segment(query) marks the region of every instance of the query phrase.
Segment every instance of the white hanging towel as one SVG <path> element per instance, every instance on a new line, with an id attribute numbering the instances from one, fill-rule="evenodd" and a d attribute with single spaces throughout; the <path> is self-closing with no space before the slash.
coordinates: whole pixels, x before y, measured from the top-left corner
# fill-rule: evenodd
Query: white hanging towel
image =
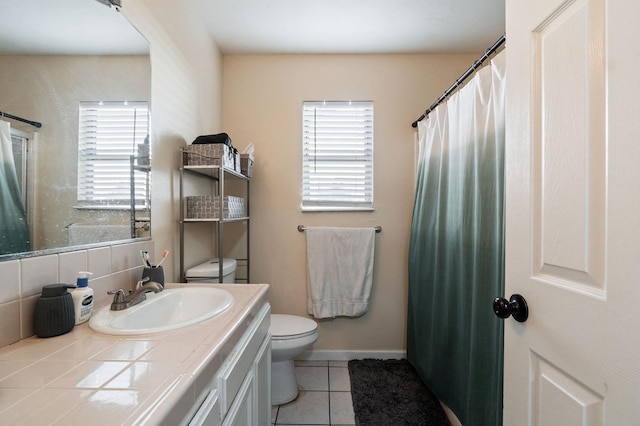
<path id="1" fill-rule="evenodd" d="M 307 312 L 317 318 L 329 318 L 339 316 L 361 316 L 367 311 L 372 284 L 375 238 L 375 228 L 358 228 L 306 227 L 307 247 L 308 294 L 307 301 Z"/>

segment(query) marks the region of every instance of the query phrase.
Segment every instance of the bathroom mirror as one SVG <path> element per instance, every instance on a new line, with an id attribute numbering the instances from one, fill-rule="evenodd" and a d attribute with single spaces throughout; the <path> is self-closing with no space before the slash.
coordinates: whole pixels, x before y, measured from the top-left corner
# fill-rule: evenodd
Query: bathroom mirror
<path id="1" fill-rule="evenodd" d="M 148 125 L 151 87 L 149 44 L 117 9 L 97 0 L 0 0 L 3 22 L 0 28 L 0 113 L 0 121 L 9 122 L 15 172 L 8 175 L 0 167 L 0 179 L 17 183 L 20 203 L 28 226 L 28 245 L 22 244 L 23 235 L 6 226 L 0 233 L 0 261 L 66 250 L 75 247 L 150 237 L 150 181 Z M 8 196 L 4 185 L 0 185 L 1 222 L 22 221 L 22 216 L 7 212 Z M 40 128 L 17 118 L 42 123 Z"/>

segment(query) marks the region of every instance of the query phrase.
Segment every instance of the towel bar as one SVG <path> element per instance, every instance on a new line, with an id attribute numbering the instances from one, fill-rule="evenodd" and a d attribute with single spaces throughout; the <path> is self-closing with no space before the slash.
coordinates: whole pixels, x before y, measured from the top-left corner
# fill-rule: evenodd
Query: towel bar
<path id="1" fill-rule="evenodd" d="M 302 225 L 298 225 L 297 228 L 297 229 L 299 232 L 303 232 L 306 230 L 306 226 Z M 376 233 L 380 233 L 382 229 L 382 227 L 380 226 L 375 226 L 375 231 Z"/>

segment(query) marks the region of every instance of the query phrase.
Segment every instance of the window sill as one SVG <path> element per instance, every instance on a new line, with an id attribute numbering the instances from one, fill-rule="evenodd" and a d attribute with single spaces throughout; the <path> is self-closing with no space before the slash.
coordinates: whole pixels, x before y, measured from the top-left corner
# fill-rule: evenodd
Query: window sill
<path id="1" fill-rule="evenodd" d="M 72 208 L 79 210 L 94 210 L 117 211 L 130 211 L 131 207 L 128 205 L 117 206 L 97 205 L 77 205 Z M 144 211 L 149 209 L 141 206 L 136 206 L 136 211 Z"/>
<path id="2" fill-rule="evenodd" d="M 372 207 L 338 207 L 306 206 L 301 206 L 301 210 L 304 214 L 304 212 L 373 212 L 375 209 Z"/>

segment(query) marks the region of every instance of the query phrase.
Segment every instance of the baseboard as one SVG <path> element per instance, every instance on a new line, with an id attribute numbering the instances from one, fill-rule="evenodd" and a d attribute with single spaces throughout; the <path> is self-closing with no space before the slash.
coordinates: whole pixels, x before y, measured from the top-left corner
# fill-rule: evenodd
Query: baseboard
<path id="1" fill-rule="evenodd" d="M 298 357 L 296 358 L 297 360 L 318 361 L 346 361 L 356 359 L 399 359 L 406 358 L 406 351 L 399 350 L 395 351 L 385 351 L 373 350 L 369 351 L 339 350 L 308 350 Z"/>

